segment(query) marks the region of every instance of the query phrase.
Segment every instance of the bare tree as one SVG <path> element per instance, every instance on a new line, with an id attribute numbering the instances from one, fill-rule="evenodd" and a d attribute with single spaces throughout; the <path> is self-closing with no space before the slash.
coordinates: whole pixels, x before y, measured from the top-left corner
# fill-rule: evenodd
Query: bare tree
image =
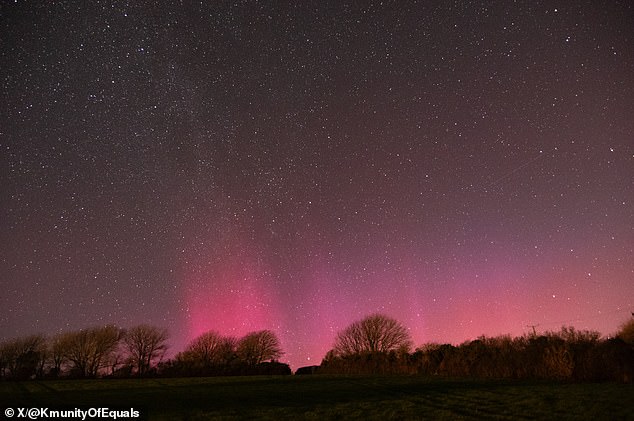
<path id="1" fill-rule="evenodd" d="M 168 334 L 167 330 L 147 325 L 139 325 L 128 330 L 123 337 L 123 344 L 135 368 L 138 375 L 142 376 L 148 372 L 152 366 L 153 361 L 162 358 L 167 348 L 167 342 Z"/>
<path id="2" fill-rule="evenodd" d="M 379 314 L 374 314 L 353 323 L 345 329 L 337 334 L 334 346 L 334 353 L 341 356 L 365 353 L 397 351 L 408 352 L 412 344 L 410 336 L 406 328 L 399 322 L 387 316 Z"/>
<path id="3" fill-rule="evenodd" d="M 14 340 L 6 341 L 0 344 L 0 371 L 3 378 L 13 375 L 16 366 L 17 348 L 15 339 Z"/>
<path id="4" fill-rule="evenodd" d="M 60 346 L 64 349 L 64 354 L 69 361 L 73 363 L 77 375 L 81 377 L 96 377 L 99 372 L 111 358 L 111 355 L 116 352 L 123 332 L 115 326 L 111 325 L 98 327 L 67 333 L 61 336 L 60 340 L 61 342 Z"/>
<path id="5" fill-rule="evenodd" d="M 214 331 L 210 331 L 200 335 L 191 342 L 181 356 L 183 359 L 198 363 L 206 367 L 221 365 L 229 363 L 235 353 L 237 341 L 232 337 L 225 337 Z"/>
<path id="6" fill-rule="evenodd" d="M 3 377 L 7 375 L 7 369 L 11 377 L 21 379 L 28 378 L 34 375 L 41 375 L 46 356 L 46 338 L 42 335 L 37 334 L 10 340 L 0 345 L 0 367 Z"/>
<path id="7" fill-rule="evenodd" d="M 63 334 L 57 335 L 49 339 L 48 344 L 48 355 L 49 361 L 51 368 L 51 374 L 55 377 L 59 376 L 62 370 L 62 367 L 66 361 L 67 362 L 64 338 Z"/>
<path id="8" fill-rule="evenodd" d="M 252 332 L 241 338 L 238 344 L 237 351 L 238 357 L 249 365 L 256 365 L 265 361 L 271 360 L 275 360 L 282 356 L 283 354 L 279 340 L 275 334 L 269 330 L 264 330 L 256 332 Z"/>

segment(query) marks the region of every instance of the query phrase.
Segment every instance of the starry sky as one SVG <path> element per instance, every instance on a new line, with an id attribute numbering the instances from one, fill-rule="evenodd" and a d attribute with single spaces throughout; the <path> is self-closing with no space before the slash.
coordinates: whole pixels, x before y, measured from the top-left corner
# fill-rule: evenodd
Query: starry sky
<path id="1" fill-rule="evenodd" d="M 370 313 L 382 312 L 403 322 L 417 345 L 427 342 L 458 343 L 481 335 L 514 334 L 559 329 L 563 324 L 612 334 L 634 309 L 634 7 L 631 2 L 549 1 L 450 2 L 433 0 L 368 2 L 192 1 L 1 2 L 0 11 L 0 339 L 38 332 L 49 334 L 109 323 L 127 327 L 145 322 L 170 329 L 173 354 L 201 332 L 212 329 L 235 337 L 260 328 L 277 332 L 292 368 L 319 363 L 333 343 L 336 332 Z"/>

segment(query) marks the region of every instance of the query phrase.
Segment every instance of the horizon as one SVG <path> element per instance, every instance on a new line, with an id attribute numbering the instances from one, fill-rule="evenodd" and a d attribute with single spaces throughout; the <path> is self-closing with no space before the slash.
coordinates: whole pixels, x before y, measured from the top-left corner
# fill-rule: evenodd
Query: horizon
<path id="1" fill-rule="evenodd" d="M 213 330 L 224 336 L 232 336 L 238 339 L 246 334 L 259 330 L 269 330 L 276 334 L 282 346 L 283 354 L 278 361 L 289 365 L 293 372 L 299 368 L 307 366 L 320 365 L 327 352 L 331 350 L 335 340 L 334 335 L 329 346 L 322 344 L 312 347 L 312 349 L 326 349 L 321 355 L 314 358 L 315 353 L 298 358 L 287 358 L 288 353 L 284 347 L 284 339 L 276 330 L 264 328 L 247 331 L 237 336 L 234 331 L 228 334 L 214 329 L 206 330 L 184 342 L 179 342 L 181 346 L 174 346 L 172 332 L 165 326 L 156 325 L 156 327 L 167 329 L 169 335 L 166 342 L 168 346 L 160 361 L 171 360 L 179 353 L 184 351 L 189 343 L 201 334 Z M 563 327 L 571 327 L 578 331 L 598 332 L 602 340 L 614 338 L 621 326 L 631 319 L 625 318 L 609 334 L 595 329 L 583 328 L 570 324 L 560 324 L 558 328 L 538 330 L 539 325 L 527 325 L 521 334 L 514 334 L 509 332 L 494 334 L 481 334 L 460 340 L 445 340 L 441 339 L 431 340 L 421 342 L 412 337 L 413 343 L 409 353 L 415 352 L 420 347 L 427 344 L 448 344 L 456 346 L 476 340 L 482 337 L 491 338 L 506 336 L 516 338 L 533 335 L 532 328 L 535 327 L 537 336 L 560 332 Z M 35 334 L 41 334 L 48 338 L 60 334 L 96 327 L 101 325 L 90 325 L 76 329 L 58 330 L 53 333 L 47 332 L 25 332 L 16 336 L 2 338 L 1 342 Z M 147 323 L 132 324 L 124 327 L 111 322 L 104 325 L 113 325 L 123 330 Z M 410 332 L 409 326 L 403 325 Z M 352 320 L 351 323 L 359 320 Z M 341 329 L 346 329 L 347 325 Z M 550 323 L 553 325 L 558 323 Z"/>
<path id="2" fill-rule="evenodd" d="M 290 361 L 298 367 L 320 363 L 338 331 L 369 313 L 387 313 L 408 327 L 416 344 L 437 340 L 462 341 L 482 335 L 521 334 L 534 324 L 551 331 L 566 323 L 610 335 L 634 310 L 634 63 L 634 4 L 553 4 L 522 0 L 489 5 L 416 2 L 353 4 L 180 3 L 127 4 L 109 1 L 85 4 L 14 2 L 0 8 L 0 49 L 0 238 L 0 340 L 29 331 L 49 332 L 110 323 L 125 327 L 141 322 L 168 328 L 179 347 L 207 329 L 238 336 L 260 329 L 275 330 Z"/>

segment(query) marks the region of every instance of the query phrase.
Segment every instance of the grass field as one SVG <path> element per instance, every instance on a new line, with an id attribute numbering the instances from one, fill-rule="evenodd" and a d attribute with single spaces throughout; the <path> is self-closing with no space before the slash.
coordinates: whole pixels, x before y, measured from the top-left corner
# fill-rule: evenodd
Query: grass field
<path id="1" fill-rule="evenodd" d="M 0 410 L 9 407 L 87 408 L 91 407 L 132 408 L 140 410 L 145 417 L 152 420 L 260 419 L 303 419 L 316 420 L 339 419 L 555 419 L 586 419 L 599 420 L 634 419 L 634 386 L 608 383 L 582 384 L 433 379 L 417 377 L 339 376 L 281 376 L 274 377 L 187 378 L 175 379 L 83 380 L 11 382 L 0 382 Z"/>

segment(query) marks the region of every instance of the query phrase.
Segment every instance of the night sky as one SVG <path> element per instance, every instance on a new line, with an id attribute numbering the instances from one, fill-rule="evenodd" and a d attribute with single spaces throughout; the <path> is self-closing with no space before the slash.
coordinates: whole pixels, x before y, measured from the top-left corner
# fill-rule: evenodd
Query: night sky
<path id="1" fill-rule="evenodd" d="M 49 334 L 109 323 L 127 327 L 145 322 L 170 329 L 172 355 L 207 329 L 236 337 L 257 329 L 275 330 L 293 368 L 319 363 L 333 343 L 336 332 L 368 314 L 381 311 L 409 327 L 416 346 L 426 342 L 459 343 L 482 335 L 515 334 L 558 329 L 564 324 L 611 334 L 634 312 L 634 5 L 630 2 L 526 1 L 486 2 L 268 2 L 4 1 L 0 7 L 0 340 L 37 332 Z"/>

